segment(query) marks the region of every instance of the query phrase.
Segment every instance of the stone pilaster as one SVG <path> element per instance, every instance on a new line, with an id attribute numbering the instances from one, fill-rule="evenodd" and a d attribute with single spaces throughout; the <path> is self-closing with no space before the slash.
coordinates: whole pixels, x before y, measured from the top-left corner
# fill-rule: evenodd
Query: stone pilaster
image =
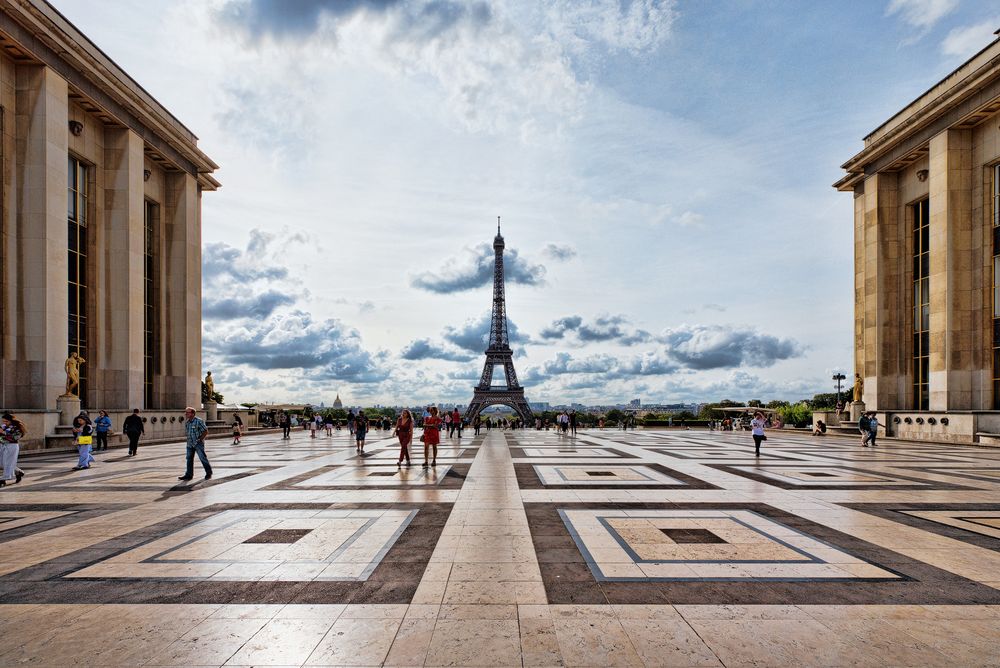
<path id="1" fill-rule="evenodd" d="M 97 345 L 101 352 L 101 382 L 98 391 L 98 405 L 115 410 L 143 406 L 144 298 L 143 270 L 144 254 L 144 207 L 143 188 L 144 142 L 135 132 L 122 128 L 106 128 L 105 133 L 104 168 L 104 228 L 99 238 L 98 312 Z"/>
<path id="2" fill-rule="evenodd" d="M 14 378 L 5 378 L 7 405 L 23 408 L 56 408 L 56 398 L 65 391 L 64 361 L 68 352 L 67 251 L 67 221 L 68 89 L 66 81 L 46 66 L 20 65 L 16 67 L 15 121 L 16 125 L 14 192 L 18 276 L 20 285 L 12 311 L 16 311 L 13 358 Z"/>
<path id="3" fill-rule="evenodd" d="M 856 206 L 856 289 L 861 297 L 856 302 L 860 322 L 856 322 L 856 364 L 865 381 L 864 399 L 869 409 L 884 410 L 900 407 L 907 379 L 902 344 L 905 340 L 901 317 L 901 285 L 903 245 L 899 227 L 898 202 L 898 181 L 896 173 L 878 173 L 865 178 L 862 206 Z"/>
<path id="4" fill-rule="evenodd" d="M 161 282 L 163 325 L 160 329 L 163 354 L 162 407 L 198 406 L 200 402 L 201 356 L 201 258 L 200 195 L 195 178 L 187 173 L 169 173 L 166 180 L 163 214 L 163 244 Z"/>
<path id="5" fill-rule="evenodd" d="M 976 302 L 974 267 L 972 247 L 972 165 L 971 132 L 967 130 L 948 130 L 933 137 L 930 142 L 929 169 L 930 243 L 930 309 L 929 404 L 931 410 L 965 410 L 973 408 L 973 347 L 976 339 L 973 325 L 974 309 Z"/>

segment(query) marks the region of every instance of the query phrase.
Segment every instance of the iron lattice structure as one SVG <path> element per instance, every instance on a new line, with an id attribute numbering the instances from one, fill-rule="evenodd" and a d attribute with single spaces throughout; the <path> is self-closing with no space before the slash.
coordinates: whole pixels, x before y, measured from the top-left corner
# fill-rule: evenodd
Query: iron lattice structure
<path id="1" fill-rule="evenodd" d="M 506 245 L 500 231 L 500 225 L 498 216 L 498 229 L 493 245 L 495 253 L 494 279 L 492 313 L 489 339 L 484 367 L 479 384 L 475 387 L 473 398 L 466 412 L 466 417 L 470 420 L 490 405 L 504 405 L 511 408 L 528 424 L 533 423 L 534 417 L 524 395 L 524 389 L 519 384 L 512 360 L 512 351 L 509 344 L 509 339 L 505 300 L 503 252 Z M 494 370 L 502 366 L 505 378 L 505 385 L 493 384 Z"/>

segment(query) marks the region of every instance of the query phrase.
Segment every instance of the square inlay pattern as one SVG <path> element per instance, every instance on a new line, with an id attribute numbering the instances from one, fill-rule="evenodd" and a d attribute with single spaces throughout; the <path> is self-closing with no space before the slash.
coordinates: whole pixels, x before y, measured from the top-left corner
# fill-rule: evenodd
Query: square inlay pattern
<path id="1" fill-rule="evenodd" d="M 785 489 L 817 490 L 822 489 L 847 489 L 870 490 L 888 489 L 905 490 L 941 490 L 968 489 L 968 487 L 934 480 L 921 479 L 891 472 L 883 471 L 875 472 L 862 469 L 837 465 L 833 466 L 784 464 L 741 465 L 708 463 L 707 466 L 739 476 Z"/>
<path id="2" fill-rule="evenodd" d="M 461 487 L 469 468 L 469 464 L 449 463 L 440 462 L 434 467 L 423 468 L 420 463 L 399 468 L 394 464 L 369 464 L 357 466 L 343 465 L 324 466 L 266 486 L 264 490 L 292 490 L 297 491 L 326 490 L 396 489 L 410 487 L 435 487 L 443 489 L 455 489 Z"/>
<path id="3" fill-rule="evenodd" d="M 560 510 L 560 514 L 598 581 L 717 580 L 728 581 L 755 580 L 895 579 L 899 576 L 752 511 L 742 510 L 649 510 Z"/>
<path id="4" fill-rule="evenodd" d="M 0 576 L 0 603 L 46 602 L 51 603 L 217 603 L 235 600 L 245 603 L 409 603 L 450 512 L 450 504 L 384 504 L 343 504 L 221 505 L 209 507 L 92 545 L 85 549 Z"/>
<path id="5" fill-rule="evenodd" d="M 565 503 L 525 503 L 525 509 L 549 604 L 886 604 L 1000 604 L 1000 591 L 765 504 L 636 503 L 632 504 Z"/>
<path id="6" fill-rule="evenodd" d="M 557 488 L 574 489 L 615 489 L 620 488 L 643 489 L 717 489 L 713 485 L 689 475 L 657 464 L 614 464 L 606 465 L 584 464 L 514 464 L 519 486 L 523 489 Z"/>
<path id="7" fill-rule="evenodd" d="M 524 446 L 510 448 L 512 459 L 543 459 L 557 461 L 563 461 L 569 459 L 637 459 L 637 456 L 612 448 L 587 446 L 575 447 L 536 447 Z"/>

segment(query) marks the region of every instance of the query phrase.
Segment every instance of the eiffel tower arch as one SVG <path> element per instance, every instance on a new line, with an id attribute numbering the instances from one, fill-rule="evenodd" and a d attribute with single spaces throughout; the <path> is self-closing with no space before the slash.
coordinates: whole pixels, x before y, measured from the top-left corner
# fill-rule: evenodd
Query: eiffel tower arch
<path id="1" fill-rule="evenodd" d="M 524 388 L 519 384 L 512 360 L 513 353 L 510 347 L 506 313 L 504 279 L 503 254 L 505 244 L 500 232 L 500 220 L 498 216 L 498 229 L 493 245 L 495 253 L 494 284 L 491 324 L 488 347 L 485 353 L 486 358 L 480 381 L 474 389 L 474 395 L 465 415 L 469 421 L 490 405 L 502 405 L 512 408 L 527 425 L 533 423 L 534 417 L 524 395 Z M 494 372 L 502 368 L 503 383 L 494 383 Z"/>

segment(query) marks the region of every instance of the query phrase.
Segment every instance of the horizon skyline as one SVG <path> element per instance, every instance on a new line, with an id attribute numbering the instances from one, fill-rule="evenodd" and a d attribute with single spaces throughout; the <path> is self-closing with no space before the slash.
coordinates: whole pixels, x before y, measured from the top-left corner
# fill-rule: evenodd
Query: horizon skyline
<path id="1" fill-rule="evenodd" d="M 687 5 L 672 0 L 488 1 L 461 3 L 420 0 L 282 3 L 254 0 L 94 3 L 60 0 L 56 7 L 200 137 L 200 146 L 219 163 L 222 188 L 203 199 L 203 363 L 226 398 L 292 401 L 341 393 L 362 402 L 469 400 L 480 373 L 489 315 L 490 238 L 497 213 L 504 219 L 510 331 L 518 374 L 529 401 L 596 403 L 602 397 L 652 396 L 668 404 L 713 397 L 797 400 L 830 390 L 834 371 L 853 375 L 853 222 L 851 198 L 830 187 L 865 135 L 994 38 L 1000 12 L 960 0 L 894 0 L 818 6 Z"/>

